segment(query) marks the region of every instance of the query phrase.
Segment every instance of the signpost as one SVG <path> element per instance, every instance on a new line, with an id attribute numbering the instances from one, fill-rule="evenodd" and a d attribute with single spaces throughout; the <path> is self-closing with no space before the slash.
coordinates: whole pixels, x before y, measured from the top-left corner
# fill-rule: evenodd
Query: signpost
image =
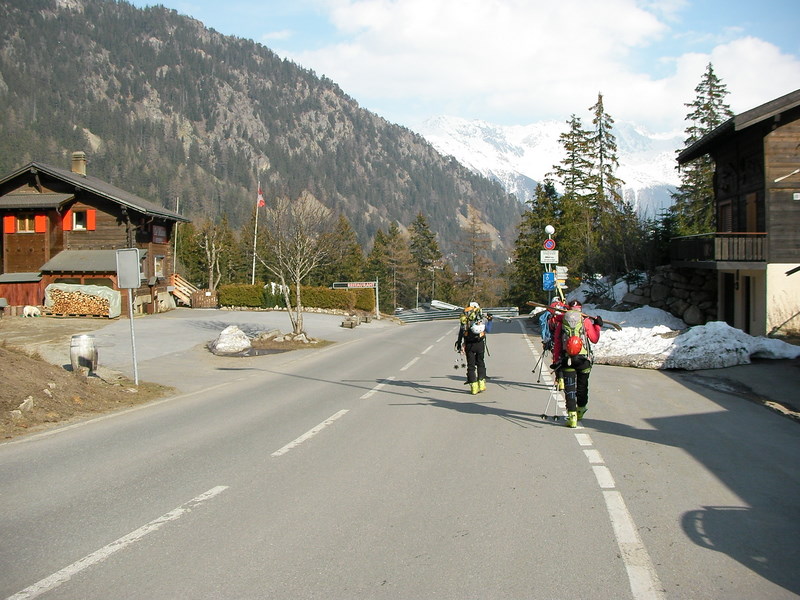
<path id="1" fill-rule="evenodd" d="M 375 309 L 376 319 L 380 319 L 379 304 L 379 292 L 378 279 L 374 281 L 350 282 L 335 282 L 331 285 L 333 289 L 366 289 L 375 288 Z"/>
<path id="2" fill-rule="evenodd" d="M 134 378 L 134 382 L 138 387 L 138 371 L 136 353 L 134 330 L 133 298 L 133 290 L 139 288 L 141 281 L 139 248 L 116 249 L 117 286 L 121 289 L 127 289 L 131 339 L 132 355 Z"/>

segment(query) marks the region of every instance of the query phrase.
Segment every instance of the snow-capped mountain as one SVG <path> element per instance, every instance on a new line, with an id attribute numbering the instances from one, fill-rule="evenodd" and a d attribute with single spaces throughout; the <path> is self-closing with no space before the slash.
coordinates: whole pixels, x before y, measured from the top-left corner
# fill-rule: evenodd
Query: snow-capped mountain
<path id="1" fill-rule="evenodd" d="M 533 197 L 536 184 L 561 161 L 563 153 L 558 137 L 567 130 L 566 122 L 544 121 L 522 126 L 506 126 L 448 116 L 436 116 L 425 121 L 417 131 L 442 154 L 449 155 L 471 169 L 497 181 L 508 191 L 524 202 Z M 672 203 L 670 194 L 679 183 L 675 151 L 684 145 L 680 135 L 653 135 L 629 123 L 615 123 L 613 131 L 617 143 L 619 162 L 617 176 L 625 182 L 623 191 L 626 198 L 633 204 L 641 217 L 655 217 Z"/>

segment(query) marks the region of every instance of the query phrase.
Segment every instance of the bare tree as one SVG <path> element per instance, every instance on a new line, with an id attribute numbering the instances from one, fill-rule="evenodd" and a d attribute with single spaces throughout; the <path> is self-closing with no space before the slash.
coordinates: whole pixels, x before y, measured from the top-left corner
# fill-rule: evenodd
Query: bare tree
<path id="1" fill-rule="evenodd" d="M 264 256 L 257 255 L 258 259 L 270 273 L 276 277 L 281 286 L 292 324 L 294 334 L 304 333 L 301 293 L 301 283 L 312 270 L 327 263 L 331 236 L 326 234 L 330 232 L 332 225 L 331 211 L 309 193 L 304 191 L 296 201 L 292 201 L 285 197 L 277 199 L 274 206 L 266 206 L 263 231 Z M 290 300 L 290 292 L 294 289 L 294 304 Z"/>
<path id="2" fill-rule="evenodd" d="M 204 263 L 207 270 L 208 282 L 208 289 L 212 291 L 216 290 L 222 278 L 223 262 L 229 261 L 233 245 L 233 237 L 225 217 L 224 216 L 220 224 L 207 221 L 201 224 L 197 232 L 197 243 L 204 253 Z"/>

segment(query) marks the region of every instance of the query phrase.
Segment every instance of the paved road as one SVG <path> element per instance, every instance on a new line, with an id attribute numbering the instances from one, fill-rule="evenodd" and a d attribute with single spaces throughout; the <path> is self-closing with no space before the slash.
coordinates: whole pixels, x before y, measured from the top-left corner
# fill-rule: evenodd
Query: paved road
<path id="1" fill-rule="evenodd" d="M 538 342 L 521 318 L 497 325 L 490 338 L 489 389 L 475 398 L 466 394 L 452 348 L 456 329 L 452 322 L 391 326 L 387 323 L 316 333 L 315 337 L 351 336 L 343 342 L 318 351 L 230 360 L 208 375 L 203 363 L 188 364 L 180 377 L 193 380 L 181 396 L 81 426 L 0 446 L 0 480 L 14 483 L 0 488 L 0 597 L 109 598 L 793 598 L 800 594 L 798 513 L 800 441 L 796 423 L 738 397 L 659 372 L 597 366 L 592 375 L 592 403 L 584 426 L 574 431 L 540 418 L 549 400 L 549 387 L 532 373 Z M 178 377 L 180 348 L 148 346 L 141 356 L 143 374 Z M 108 358 L 125 351 L 122 330 L 113 346 L 100 346 Z M 192 325 L 203 344 L 212 325 L 200 322 Z"/>

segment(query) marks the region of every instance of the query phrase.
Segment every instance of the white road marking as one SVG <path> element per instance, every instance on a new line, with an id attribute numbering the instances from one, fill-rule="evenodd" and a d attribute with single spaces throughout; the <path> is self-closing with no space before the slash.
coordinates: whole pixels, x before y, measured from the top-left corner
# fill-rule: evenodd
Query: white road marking
<path id="1" fill-rule="evenodd" d="M 199 505 L 226 490 L 229 486 L 217 486 L 185 503 L 127 535 L 113 542 L 42 580 L 9 597 L 7 600 L 28 600 L 36 597 L 57 587 L 66 582 L 81 571 L 103 561 L 114 553 L 127 547 L 160 528 L 167 523 L 175 520 L 186 514 Z"/>
<path id="2" fill-rule="evenodd" d="M 286 453 L 317 434 L 349 411 L 346 408 L 338 412 L 329 418 L 310 430 L 275 452 L 270 455 L 273 457 L 278 457 Z"/>
<path id="3" fill-rule="evenodd" d="M 367 399 L 373 395 L 385 386 L 387 382 L 395 380 L 394 375 L 384 380 L 373 388 L 368 392 L 361 396 L 360 399 Z"/>
<path id="4" fill-rule="evenodd" d="M 591 465 L 592 464 L 604 464 L 604 460 L 602 458 L 599 451 L 595 449 L 585 449 L 584 453 L 587 457 Z"/>
<path id="5" fill-rule="evenodd" d="M 409 361 L 405 366 L 400 369 L 400 371 L 404 371 L 406 370 L 418 361 L 420 357 L 416 357 Z"/>
<path id="6" fill-rule="evenodd" d="M 637 532 L 633 519 L 626 506 L 622 495 L 616 488 L 615 482 L 610 470 L 605 464 L 599 451 L 594 449 L 583 449 L 584 453 L 589 461 L 603 494 L 614 533 L 627 572 L 632 595 L 635 600 L 663 600 L 664 592 L 652 562 L 642 541 Z M 576 432 L 574 435 L 580 446 L 585 447 L 594 445 L 589 434 Z M 538 358 L 538 354 L 527 333 L 521 320 L 520 327 L 533 355 Z M 548 379 L 547 373 L 544 378 Z"/>
<path id="7" fill-rule="evenodd" d="M 606 489 L 603 493 L 622 557 L 627 571 L 633 597 L 638 600 L 650 599 L 657 600 L 664 598 L 663 590 L 650 558 L 636 530 L 635 525 L 619 491 Z"/>
<path id="8" fill-rule="evenodd" d="M 423 355 L 427 353 L 429 351 L 434 347 L 434 345 L 430 345 L 423 351 L 420 353 Z"/>
<path id="9" fill-rule="evenodd" d="M 600 487 L 604 489 L 611 489 L 615 488 L 615 481 L 608 467 L 601 465 L 593 465 L 592 468 Z"/>

